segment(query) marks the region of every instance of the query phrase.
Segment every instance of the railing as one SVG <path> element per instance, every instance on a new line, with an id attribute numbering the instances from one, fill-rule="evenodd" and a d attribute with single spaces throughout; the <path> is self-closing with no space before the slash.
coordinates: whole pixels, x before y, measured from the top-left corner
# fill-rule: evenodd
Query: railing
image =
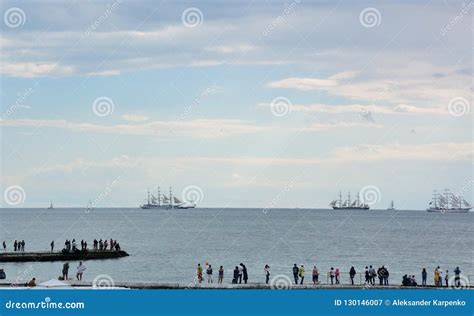
<path id="1" fill-rule="evenodd" d="M 351 285 L 352 283 L 350 278 L 350 274 L 347 272 L 340 272 L 339 275 L 339 284 Z M 354 274 L 354 285 L 361 285 L 365 283 L 365 273 L 359 273 L 361 272 Z M 326 284 L 330 285 L 330 272 L 327 272 Z M 334 284 L 336 284 L 336 279 L 334 276 Z"/>

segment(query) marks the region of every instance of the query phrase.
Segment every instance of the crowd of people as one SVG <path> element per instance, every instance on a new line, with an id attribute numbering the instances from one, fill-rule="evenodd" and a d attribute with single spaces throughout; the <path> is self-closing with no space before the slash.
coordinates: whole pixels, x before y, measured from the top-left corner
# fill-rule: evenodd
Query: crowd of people
<path id="1" fill-rule="evenodd" d="M 25 250 L 25 241 L 23 240 L 14 240 L 13 244 L 13 248 L 14 252 L 20 251 L 24 252 Z M 5 241 L 3 241 L 2 246 L 3 246 L 3 250 L 6 252 L 7 249 L 7 245 Z"/>
<path id="2" fill-rule="evenodd" d="M 365 278 L 364 284 L 370 286 L 388 286 L 390 273 L 388 269 L 383 265 L 376 269 L 371 265 L 365 267 L 364 273 L 362 274 Z M 242 262 L 233 270 L 232 279 L 232 284 L 247 284 L 249 277 L 247 268 Z M 207 277 L 207 283 L 213 284 L 213 266 L 206 262 L 204 267 L 198 264 L 197 269 L 197 278 L 199 285 L 204 281 L 203 274 L 206 273 Z M 434 285 L 438 287 L 442 287 L 444 282 L 445 286 L 450 286 L 449 281 L 449 272 L 447 269 L 444 275 L 439 266 L 434 271 Z M 295 285 L 303 285 L 305 278 L 305 269 L 304 265 L 299 265 L 295 263 L 292 268 L 293 280 Z M 328 284 L 333 285 L 341 284 L 341 269 L 332 267 L 327 273 L 328 280 Z M 404 275 L 402 281 L 402 286 L 417 286 L 415 275 Z M 312 282 L 314 286 L 320 284 L 320 271 L 315 265 L 312 270 Z M 350 285 L 360 284 L 356 279 L 357 272 L 353 265 L 348 272 Z M 266 284 L 270 284 L 270 266 L 266 264 L 263 270 Z M 461 270 L 457 266 L 454 271 L 455 277 L 453 286 L 459 286 Z M 220 266 L 218 272 L 218 284 L 222 284 L 224 279 L 224 267 Z M 423 267 L 422 274 L 422 286 L 426 286 L 427 282 L 427 271 Z"/>
<path id="3" fill-rule="evenodd" d="M 120 244 L 116 240 L 110 239 L 110 243 L 106 238 L 105 240 L 99 239 L 101 240 L 93 239 L 93 250 L 95 251 L 99 250 L 100 251 L 104 251 L 108 250 L 113 251 L 120 251 Z M 62 250 L 63 253 L 74 252 L 84 252 L 89 250 L 87 241 L 83 240 L 80 241 L 80 250 L 78 247 L 76 240 L 72 239 L 73 240 L 66 240 L 64 244 L 64 248 Z M 51 251 L 54 251 L 54 239 L 51 244 Z"/>

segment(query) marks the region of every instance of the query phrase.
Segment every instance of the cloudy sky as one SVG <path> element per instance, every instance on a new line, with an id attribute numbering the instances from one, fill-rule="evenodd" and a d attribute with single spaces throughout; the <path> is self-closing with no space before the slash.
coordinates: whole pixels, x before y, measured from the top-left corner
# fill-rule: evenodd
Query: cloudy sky
<path id="1" fill-rule="evenodd" d="M 224 5 L 213 2 L 111 1 L 1 1 L 1 50 L 1 182 L 3 207 L 46 207 L 52 199 L 56 206 L 84 206 L 92 199 L 97 206 L 136 206 L 144 201 L 147 188 L 172 186 L 177 195 L 192 193 L 200 198 L 200 206 L 255 207 L 325 207 L 340 191 L 376 193 L 372 208 L 386 208 L 392 199 L 398 208 L 419 209 L 425 208 L 434 189 L 449 188 L 473 200 L 472 22 L 474 1 L 406 1 L 402 4 L 377 1 L 229 1 Z"/>

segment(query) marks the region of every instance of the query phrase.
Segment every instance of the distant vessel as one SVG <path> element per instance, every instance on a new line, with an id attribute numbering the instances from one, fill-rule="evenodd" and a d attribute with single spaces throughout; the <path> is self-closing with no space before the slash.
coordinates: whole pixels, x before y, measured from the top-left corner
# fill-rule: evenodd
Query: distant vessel
<path id="1" fill-rule="evenodd" d="M 50 206 L 46 209 L 54 209 L 52 201 L 51 200 Z"/>
<path id="2" fill-rule="evenodd" d="M 330 205 L 334 210 L 338 209 L 359 210 L 368 210 L 370 209 L 369 205 L 364 202 L 361 202 L 360 199 L 359 194 L 357 194 L 357 198 L 353 201 L 351 201 L 350 191 L 348 194 L 347 199 L 343 201 L 342 197 L 342 193 L 340 191 L 339 195 L 339 199 L 334 199 L 330 204 Z"/>
<path id="3" fill-rule="evenodd" d="M 472 206 L 464 199 L 460 195 L 456 195 L 449 190 L 445 188 L 444 193 L 439 193 L 435 190 L 433 194 L 433 197 L 427 209 L 428 212 L 455 213 L 468 213 Z"/>
<path id="4" fill-rule="evenodd" d="M 93 204 L 92 206 L 92 202 L 90 199 L 86 208 L 87 213 L 88 212 L 94 209 Z"/>
<path id="5" fill-rule="evenodd" d="M 175 196 L 173 196 L 172 188 L 170 186 L 169 197 L 164 194 L 160 192 L 160 188 L 158 187 L 157 195 L 150 194 L 150 192 L 148 189 L 147 202 L 144 204 L 140 205 L 140 208 L 145 209 L 186 209 L 195 208 L 197 204 L 193 203 L 185 203 Z"/>
<path id="6" fill-rule="evenodd" d="M 392 199 L 390 206 L 386 209 L 389 210 L 395 210 L 394 203 L 394 202 Z"/>

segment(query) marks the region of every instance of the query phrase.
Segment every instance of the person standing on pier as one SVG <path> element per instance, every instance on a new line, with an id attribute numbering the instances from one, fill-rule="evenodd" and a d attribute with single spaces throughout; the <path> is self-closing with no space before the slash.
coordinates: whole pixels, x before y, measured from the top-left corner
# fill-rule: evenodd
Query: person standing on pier
<path id="1" fill-rule="evenodd" d="M 248 278 L 248 272 L 246 266 L 242 263 L 240 263 L 240 265 L 242 268 L 242 273 L 243 279 L 245 284 L 247 284 Z"/>
<path id="2" fill-rule="evenodd" d="M 212 265 L 209 265 L 206 271 L 208 282 L 210 284 L 214 283 L 213 282 L 212 276 L 213 272 Z"/>
<path id="3" fill-rule="evenodd" d="M 333 285 L 334 284 L 335 272 L 333 267 L 330 268 L 329 276 L 331 280 L 331 285 Z"/>
<path id="4" fill-rule="evenodd" d="M 299 267 L 299 272 L 298 274 L 300 278 L 300 285 L 303 285 L 305 273 L 304 265 L 301 265 L 300 269 Z"/>
<path id="5" fill-rule="evenodd" d="M 84 272 L 86 269 L 86 268 L 83 264 L 81 260 L 77 268 L 77 276 L 76 274 L 77 280 L 82 281 L 82 277 Z"/>
<path id="6" fill-rule="evenodd" d="M 312 276 L 313 284 L 316 285 L 320 282 L 318 280 L 319 276 L 319 272 L 316 266 L 315 265 L 312 271 Z"/>
<path id="7" fill-rule="evenodd" d="M 264 283 L 269 284 L 270 272 L 270 266 L 266 264 L 264 268 L 264 270 L 266 281 L 266 282 Z"/>
<path id="8" fill-rule="evenodd" d="M 54 250 L 54 240 L 50 243 L 51 251 L 52 253 Z"/>
<path id="9" fill-rule="evenodd" d="M 457 288 L 461 287 L 460 286 L 460 277 L 461 271 L 459 267 L 455 267 L 457 268 L 454 270 L 455 277 L 454 282 L 455 280 L 454 285 Z"/>
<path id="10" fill-rule="evenodd" d="M 427 273 L 426 268 L 423 268 L 422 271 L 422 286 L 426 286 L 427 284 Z"/>
<path id="11" fill-rule="evenodd" d="M 15 253 L 17 250 L 18 243 L 16 239 L 13 244 L 14 248 Z"/>
<path id="12" fill-rule="evenodd" d="M 201 285 L 202 282 L 203 276 L 203 269 L 199 262 L 198 264 L 197 271 L 197 275 L 198 281 Z"/>
<path id="13" fill-rule="evenodd" d="M 339 268 L 336 268 L 335 273 L 335 282 L 336 284 L 340 284 L 340 279 L 339 281 L 340 277 L 340 272 Z"/>
<path id="14" fill-rule="evenodd" d="M 23 239 L 21 242 L 21 251 L 24 252 L 25 248 L 25 242 Z"/>
<path id="15" fill-rule="evenodd" d="M 298 274 L 299 270 L 296 263 L 295 263 L 293 267 L 293 273 L 295 284 L 298 284 Z"/>
<path id="16" fill-rule="evenodd" d="M 63 264 L 62 274 L 63 280 L 68 280 L 69 263 L 67 262 Z"/>
<path id="17" fill-rule="evenodd" d="M 375 270 L 371 264 L 369 267 L 369 273 L 370 281 L 371 285 L 375 285 L 375 279 L 376 275 L 377 275 Z"/>
<path id="18" fill-rule="evenodd" d="M 222 284 L 223 283 L 224 275 L 224 270 L 223 266 L 220 266 L 218 273 L 218 284 Z"/>
<path id="19" fill-rule="evenodd" d="M 349 272 L 350 279 L 351 281 L 351 285 L 354 285 L 354 278 L 356 274 L 356 271 L 354 267 L 352 265 L 351 268 Z"/>
<path id="20" fill-rule="evenodd" d="M 3 248 L 6 253 L 6 244 L 4 240 L 3 242 Z"/>
<path id="21" fill-rule="evenodd" d="M 241 263 L 238 267 L 238 273 L 239 271 L 238 278 L 238 283 L 241 284 L 242 280 L 243 272 L 243 268 Z"/>
<path id="22" fill-rule="evenodd" d="M 233 272 L 233 278 L 232 282 L 233 284 L 237 284 L 238 283 L 239 275 L 239 268 L 240 267 L 236 266 Z"/>
<path id="23" fill-rule="evenodd" d="M 365 284 L 369 284 L 370 282 L 370 277 L 368 268 L 366 265 L 365 270 Z"/>
<path id="24" fill-rule="evenodd" d="M 441 269 L 441 268 L 438 267 L 439 276 L 438 279 L 438 285 L 436 286 L 441 287 L 442 287 L 443 281 L 443 273 Z"/>
<path id="25" fill-rule="evenodd" d="M 446 273 L 444 278 L 445 280 L 446 287 L 449 287 L 449 271 L 447 270 L 446 269 Z"/>
<path id="26" fill-rule="evenodd" d="M 437 267 L 434 271 L 434 286 L 437 287 L 438 287 L 439 281 L 439 271 Z"/>

